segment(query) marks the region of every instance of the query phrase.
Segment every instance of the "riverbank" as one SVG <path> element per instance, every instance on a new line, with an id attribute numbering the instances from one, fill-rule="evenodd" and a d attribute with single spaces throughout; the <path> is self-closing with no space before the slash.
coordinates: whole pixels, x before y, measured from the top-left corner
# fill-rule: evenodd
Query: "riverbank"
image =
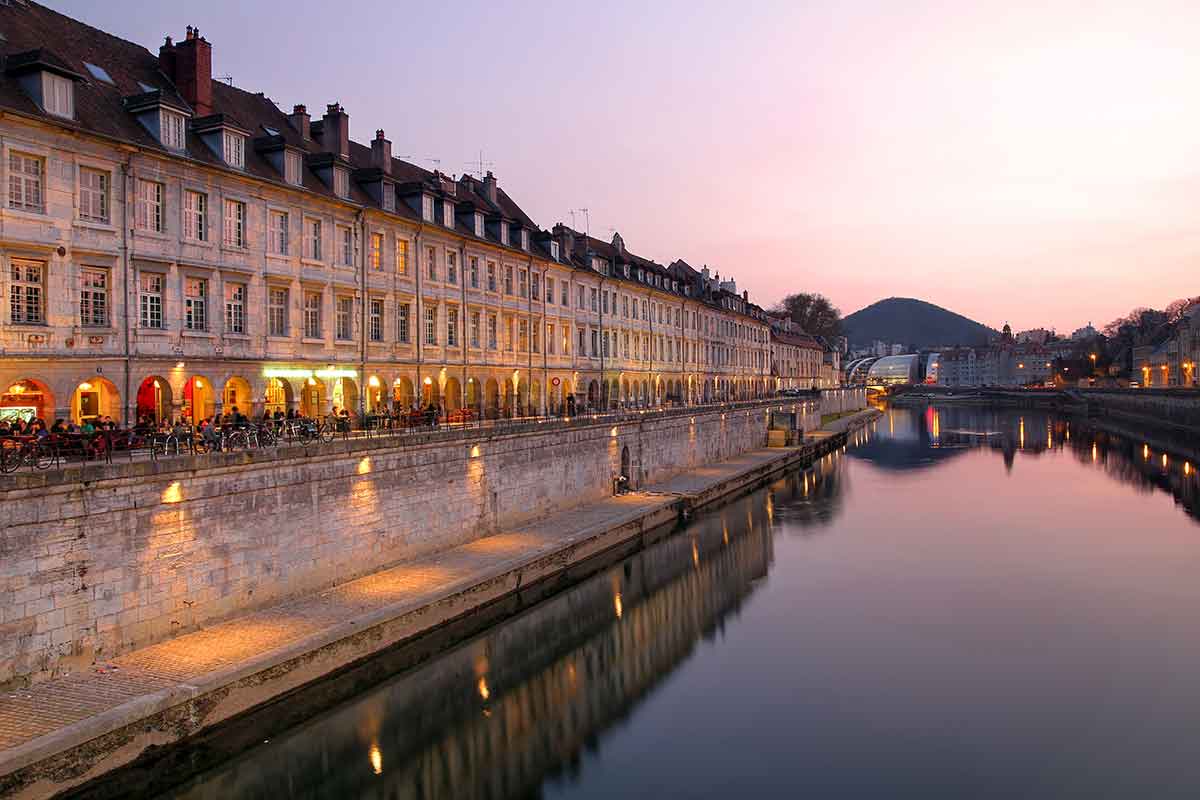
<path id="1" fill-rule="evenodd" d="M 1158 452 L 1193 461 L 1200 461 L 1200 425 L 1162 419 L 1150 413 L 1138 413 L 1128 407 L 1142 399 L 1134 395 L 1130 397 L 1121 395 L 1117 404 L 1110 399 L 1105 403 L 1105 396 L 1112 393 L 1103 391 L 1093 392 L 1014 392 L 994 391 L 963 395 L 931 394 L 905 394 L 889 399 L 889 405 L 899 408 L 918 408 L 930 405 L 957 407 L 1029 409 L 1055 412 L 1093 429 L 1141 442 Z M 1173 392 L 1178 399 L 1193 400 L 1192 393 Z"/>
<path id="2" fill-rule="evenodd" d="M 839 430 L 815 436 L 799 447 L 762 449 L 688 471 L 635 492 L 582 505 L 491 536 L 344 583 L 322 593 L 267 608 L 114 659 L 91 669 L 8 693 L 0 707 L 0 795 L 27 798 L 48 797 L 136 759 L 148 747 L 175 743 L 364 659 L 513 595 L 574 581 L 593 570 L 592 559 L 611 551 L 632 552 L 665 535 L 683 518 L 722 499 L 758 488 L 781 472 L 842 447 L 847 431 L 868 423 L 878 412 L 868 410 L 837 420 Z"/>
<path id="3" fill-rule="evenodd" d="M 1200 392 L 1189 388 L 1139 389 L 1074 388 L 1060 390 L 1038 389 L 1009 389 L 987 388 L 952 390 L 942 387 L 923 387 L 889 396 L 887 402 L 895 408 L 919 407 L 934 403 L 942 405 L 1046 410 L 1083 416 L 1091 419 L 1104 418 L 1139 426 L 1150 426 L 1158 430 L 1200 437 Z"/>

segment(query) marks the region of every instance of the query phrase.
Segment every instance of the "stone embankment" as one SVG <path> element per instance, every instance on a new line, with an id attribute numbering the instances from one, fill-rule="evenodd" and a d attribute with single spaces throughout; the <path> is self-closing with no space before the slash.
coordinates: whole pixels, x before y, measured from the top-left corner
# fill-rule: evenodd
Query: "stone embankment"
<path id="1" fill-rule="evenodd" d="M 1096 419 L 1110 418 L 1136 424 L 1200 435 L 1200 391 L 1193 389 L 1107 389 L 1099 388 L 1055 390 L 977 389 L 950 390 L 944 387 L 914 387 L 909 391 L 892 395 L 887 402 L 898 407 L 922 406 L 929 403 L 1014 408 L 1034 408 L 1084 415 Z"/>
<path id="2" fill-rule="evenodd" d="M 200 548 L 208 524 L 245 537 L 240 564 L 255 552 L 271 563 L 258 586 L 284 582 L 274 571 L 292 572 L 303 588 L 272 587 L 264 593 L 275 602 L 234 603 L 241 613 L 191 623 L 190 632 L 155 636 L 149 644 L 121 647 L 89 666 L 55 673 L 23 686 L 14 681 L 0 699 L 0 796 L 45 797 L 135 759 L 147 746 L 173 743 L 382 650 L 517 594 L 587 574 L 589 564 L 605 554 L 625 554 L 660 536 L 696 509 L 761 485 L 783 470 L 842 447 L 847 428 L 867 423 L 873 411 L 837 420 L 841 432 L 825 432 L 797 448 L 761 449 L 769 412 L 780 405 L 763 403 L 752 408 L 660 415 L 641 421 L 593 425 L 420 447 L 361 449 L 318 458 L 280 457 L 270 464 L 280 477 L 272 486 L 255 473 L 269 471 L 245 456 L 190 474 L 123 475 L 126 466 L 85 486 L 64 482 L 7 490 L 48 495 L 107 525 L 113 563 L 136 556 L 131 569 L 146 577 L 146 586 L 125 586 L 133 604 L 155 602 L 158 570 L 215 557 L 211 542 Z M 51 503 L 23 523 L 3 529 L 11 548 L 13 528 L 49 535 L 68 518 Z M 416 545 L 384 552 L 389 528 L 409 530 L 426 514 L 437 533 Z M 86 542 L 95 535 L 81 522 L 54 536 L 57 542 Z M 611 478 L 626 466 L 636 491 L 613 497 Z M 457 468 L 439 465 L 429 451 L 452 447 L 460 456 Z M 163 513 L 171 519 L 161 542 L 138 537 L 142 527 L 164 524 Z M 201 505 L 189 513 L 185 530 L 172 507 L 189 499 Z M 353 559 L 398 566 L 353 571 Z M 471 483 L 450 495 L 438 494 L 435 486 Z M 298 561 L 287 560 L 289 548 L 311 547 Z M 86 583 L 90 570 L 67 578 L 71 585 Z M 278 493 L 304 493 L 289 505 Z M 255 512 L 269 512 L 269 522 L 254 523 Z M 495 498 L 500 485 L 519 495 Z M 5 562 L 5 578 L 18 573 Z"/>

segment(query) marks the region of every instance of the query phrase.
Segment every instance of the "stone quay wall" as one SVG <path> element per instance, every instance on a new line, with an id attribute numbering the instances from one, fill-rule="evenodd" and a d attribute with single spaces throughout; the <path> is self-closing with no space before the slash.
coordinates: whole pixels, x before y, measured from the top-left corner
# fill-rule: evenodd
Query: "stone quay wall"
<path id="1" fill-rule="evenodd" d="M 324 446 L 296 447 L 0 476 L 0 686 L 49 678 L 291 596 L 314 592 L 417 556 L 459 545 L 533 519 L 610 495 L 626 454 L 633 488 L 765 445 L 768 411 L 789 408 L 779 401 L 611 418 L 534 423 L 510 430 L 471 429 L 449 433 L 343 441 Z"/>
<path id="2" fill-rule="evenodd" d="M 1133 390 L 1083 390 L 1078 393 L 1093 407 L 1102 414 L 1138 421 L 1168 425 L 1200 433 L 1200 392 L 1194 389 L 1137 389 Z"/>
<path id="3" fill-rule="evenodd" d="M 859 410 L 867 408 L 866 387 L 847 387 L 836 389 L 825 389 L 820 392 L 820 414 L 833 414 Z"/>

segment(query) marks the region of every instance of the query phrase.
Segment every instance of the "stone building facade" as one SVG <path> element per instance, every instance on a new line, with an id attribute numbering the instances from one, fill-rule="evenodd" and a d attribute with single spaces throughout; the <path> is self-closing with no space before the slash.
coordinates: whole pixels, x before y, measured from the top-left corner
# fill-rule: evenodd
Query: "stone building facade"
<path id="1" fill-rule="evenodd" d="M 152 53 L 29 2 L 0 5 L 5 70 L 0 79 L 0 160 L 7 195 L 0 209 L 0 246 L 6 302 L 0 317 L 0 415 L 129 421 L 139 415 L 197 421 L 236 406 L 245 413 L 292 409 L 313 417 L 339 407 L 362 413 L 435 402 L 450 413 L 466 405 L 488 416 L 559 412 L 573 408 L 632 407 L 756 397 L 772 392 L 770 321 L 745 293 L 679 260 L 667 267 L 629 252 L 618 234 L 603 242 L 561 224 L 542 229 L 499 187 L 494 175 L 451 177 L 395 159 L 382 129 L 367 145 L 350 140 L 348 112 L 335 102 L 316 120 L 299 104 L 287 114 L 266 97 L 212 79 L 212 47 L 196 30 Z"/>
<path id="2" fill-rule="evenodd" d="M 1133 348 L 1132 357 L 1133 369 L 1131 379 L 1146 388 L 1197 387 L 1197 364 L 1200 360 L 1200 303 L 1195 303 L 1185 310 L 1180 319 L 1173 323 L 1158 343 L 1144 345 Z"/>
<path id="3" fill-rule="evenodd" d="M 771 316 L 771 372 L 775 390 L 824 388 L 828 386 L 826 363 L 826 349 L 818 339 L 806 333 L 788 317 Z"/>

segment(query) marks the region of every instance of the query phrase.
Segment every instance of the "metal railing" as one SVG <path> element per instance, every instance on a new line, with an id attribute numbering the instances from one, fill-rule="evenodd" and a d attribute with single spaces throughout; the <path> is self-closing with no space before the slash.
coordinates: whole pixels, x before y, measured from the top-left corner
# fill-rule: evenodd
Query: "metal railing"
<path id="1" fill-rule="evenodd" d="M 351 416 L 326 416 L 320 419 L 296 418 L 204 427 L 177 425 L 160 430 L 121 429 L 79 433 L 0 437 L 0 473 L 10 474 L 22 470 L 36 472 L 128 462 L 202 456 L 214 453 L 234 453 L 290 447 L 319 448 L 338 442 L 385 440 L 424 442 L 470 438 L 483 434 L 499 436 L 597 424 L 612 425 L 652 419 L 790 405 L 803 401 L 790 396 L 749 400 L 581 411 L 574 414 L 506 415 L 497 409 L 495 415 L 455 412 L 440 414 L 421 412 Z"/>

